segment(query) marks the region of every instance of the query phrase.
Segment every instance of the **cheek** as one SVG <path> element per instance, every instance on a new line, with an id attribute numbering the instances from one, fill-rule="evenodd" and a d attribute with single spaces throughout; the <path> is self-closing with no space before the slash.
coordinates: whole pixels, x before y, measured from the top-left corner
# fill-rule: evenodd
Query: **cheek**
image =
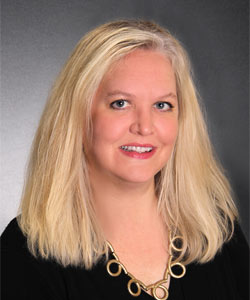
<path id="1" fill-rule="evenodd" d="M 170 144 L 170 145 L 175 143 L 178 133 L 178 120 L 176 119 L 171 119 L 173 120 L 169 120 L 162 122 L 158 128 L 159 128 L 158 133 L 159 131 L 159 136 L 161 140 L 162 143 L 168 145 L 166 144 Z"/>
<path id="2" fill-rule="evenodd" d="M 94 117 L 93 120 L 93 138 L 94 144 L 99 143 L 105 144 L 106 143 L 113 143 L 115 142 L 124 135 L 125 127 L 125 122 L 120 122 L 122 121 L 118 118 L 113 118 L 107 115 L 103 114 L 99 114 L 99 115 Z"/>

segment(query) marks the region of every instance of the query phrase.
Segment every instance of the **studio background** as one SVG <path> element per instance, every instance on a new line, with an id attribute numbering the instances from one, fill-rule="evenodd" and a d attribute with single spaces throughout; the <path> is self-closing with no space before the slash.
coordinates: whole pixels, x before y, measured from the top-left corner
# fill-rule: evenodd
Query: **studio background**
<path id="1" fill-rule="evenodd" d="M 248 170 L 249 162 L 248 156 L 249 150 L 248 136 L 249 120 L 248 116 L 249 106 L 249 63 L 248 48 L 249 42 L 248 21 L 249 9 L 247 0 L 136 0 L 88 0 L 39 0 L 3 0 L 1 10 L 1 176 L 1 205 L 0 234 L 9 221 L 16 216 L 21 196 L 25 172 L 30 146 L 51 86 L 62 66 L 78 41 L 85 33 L 100 24 L 120 18 L 142 18 L 152 20 L 169 29 L 182 43 L 189 53 L 193 66 L 196 84 L 206 109 L 209 132 L 217 154 L 225 169 L 235 193 L 237 206 L 240 212 L 242 227 L 247 239 L 249 235 L 248 217 L 249 213 L 249 174 Z"/>

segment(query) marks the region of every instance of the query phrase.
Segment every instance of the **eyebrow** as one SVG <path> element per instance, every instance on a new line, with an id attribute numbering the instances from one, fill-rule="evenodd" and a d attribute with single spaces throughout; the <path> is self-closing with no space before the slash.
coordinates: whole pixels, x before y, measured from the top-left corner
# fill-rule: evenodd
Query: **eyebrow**
<path id="1" fill-rule="evenodd" d="M 125 92 L 119 90 L 115 90 L 115 91 L 110 92 L 106 94 L 105 98 L 108 98 L 114 96 L 122 95 L 128 97 L 135 97 L 135 95 Z M 172 98 L 177 99 L 177 97 L 174 93 L 170 92 L 171 93 L 168 93 L 159 97 L 156 98 L 159 100 L 161 100 L 167 98 Z"/>
<path id="2" fill-rule="evenodd" d="M 134 95 L 129 93 L 118 90 L 117 90 L 110 92 L 106 94 L 105 98 L 111 97 L 114 96 L 123 95 L 127 97 L 134 97 Z"/>

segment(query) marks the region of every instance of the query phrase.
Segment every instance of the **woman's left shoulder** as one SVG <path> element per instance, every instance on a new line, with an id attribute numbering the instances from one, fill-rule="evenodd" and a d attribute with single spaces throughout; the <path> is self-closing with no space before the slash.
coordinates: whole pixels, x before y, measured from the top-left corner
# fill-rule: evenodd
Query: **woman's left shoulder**
<path id="1" fill-rule="evenodd" d="M 212 260 L 204 264 L 196 263 L 192 263 L 188 265 L 186 275 L 183 277 L 182 282 L 183 288 L 188 299 L 197 299 L 200 297 L 203 299 L 215 299 L 221 300 L 225 299 L 242 300 L 249 299 L 249 246 L 238 222 L 236 223 L 234 232 L 232 238 L 227 242 L 225 242 L 221 249 Z"/>
<path id="2" fill-rule="evenodd" d="M 219 252 L 217 256 L 224 258 L 230 261 L 230 264 L 234 270 L 235 271 L 239 270 L 242 275 L 242 271 L 248 272 L 249 266 L 249 246 L 239 223 L 237 223 L 239 222 L 235 223 L 233 235 L 231 239 L 229 241 L 225 242 L 223 246 L 221 251 Z"/>
<path id="3" fill-rule="evenodd" d="M 234 232 L 232 238 L 227 242 L 223 245 L 222 249 L 216 256 L 214 260 L 219 266 L 223 266 L 224 270 L 226 270 L 229 277 L 230 275 L 235 284 L 237 290 L 241 297 L 243 297 L 239 299 L 249 299 L 249 288 L 248 290 L 249 282 L 249 246 L 239 223 L 237 222 L 234 227 Z"/>
<path id="4" fill-rule="evenodd" d="M 246 250 L 249 249 L 248 243 L 243 232 L 239 223 L 240 222 L 235 222 L 234 226 L 234 230 L 232 238 L 228 241 L 230 242 L 225 243 L 226 246 L 229 246 L 233 248 L 237 248 L 238 249 L 239 247 Z"/>
<path id="5" fill-rule="evenodd" d="M 249 246 L 239 223 L 235 223 L 234 232 L 232 238 L 227 242 L 223 245 L 221 253 L 217 254 L 228 261 L 235 275 L 239 280 L 239 284 L 244 284 L 248 285 L 249 279 Z"/>

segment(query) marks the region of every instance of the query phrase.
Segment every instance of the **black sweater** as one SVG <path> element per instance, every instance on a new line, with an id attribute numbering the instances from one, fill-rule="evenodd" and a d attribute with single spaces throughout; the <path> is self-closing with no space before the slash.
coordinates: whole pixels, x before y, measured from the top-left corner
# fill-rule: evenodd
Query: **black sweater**
<path id="1" fill-rule="evenodd" d="M 130 278 L 122 272 L 119 277 L 112 277 L 107 273 L 105 263 L 100 261 L 92 270 L 88 271 L 82 268 L 70 267 L 65 268 L 55 262 L 51 261 L 34 258 L 27 249 L 26 243 L 26 239 L 18 227 L 16 219 L 13 219 L 3 233 L 1 238 L 2 264 L 2 300 L 12 299 L 39 300 L 99 300 L 103 299 L 114 300 L 137 300 L 154 300 L 151 296 L 142 291 L 140 296 L 136 297 L 131 296 L 127 289 L 127 283 Z M 249 249 L 245 239 L 238 225 L 232 240 L 224 245 L 222 250 L 211 262 L 204 264 L 191 264 L 186 267 L 186 275 L 180 279 L 171 278 L 168 300 L 193 300 L 197 299 L 202 300 L 232 300 L 249 299 L 248 289 L 249 277 Z"/>

